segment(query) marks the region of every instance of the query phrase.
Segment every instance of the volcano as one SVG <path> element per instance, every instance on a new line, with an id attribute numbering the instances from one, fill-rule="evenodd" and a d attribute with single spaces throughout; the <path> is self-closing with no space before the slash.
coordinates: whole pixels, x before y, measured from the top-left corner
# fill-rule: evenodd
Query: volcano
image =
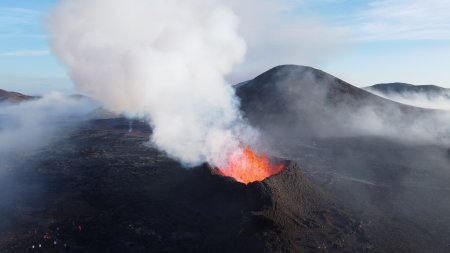
<path id="1" fill-rule="evenodd" d="M 267 162 L 284 167 L 266 178 L 246 183 L 219 173 L 208 165 L 187 169 L 147 143 L 153 130 L 144 121 L 134 120 L 130 132 L 130 120 L 122 118 L 89 120 L 79 125 L 75 131 L 58 134 L 59 140 L 44 149 L 9 157 L 8 164 L 1 164 L 0 191 L 0 252 L 397 252 L 448 252 L 450 248 L 450 195 L 449 183 L 450 148 L 442 144 L 419 144 L 370 132 L 362 132 L 349 122 L 363 112 L 388 112 L 403 128 L 415 123 L 419 118 L 437 112 L 404 105 L 379 97 L 319 70 L 303 66 L 288 65 L 277 67 L 235 87 L 245 119 L 261 131 L 261 141 L 267 145 Z M 264 161 L 262 154 L 254 154 L 257 159 Z"/>

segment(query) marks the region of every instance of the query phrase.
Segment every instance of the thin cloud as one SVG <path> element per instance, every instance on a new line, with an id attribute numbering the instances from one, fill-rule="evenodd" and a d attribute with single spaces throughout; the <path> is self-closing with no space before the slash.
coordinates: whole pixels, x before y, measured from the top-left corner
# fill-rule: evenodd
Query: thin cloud
<path id="1" fill-rule="evenodd" d="M 16 51 L 4 52 L 0 53 L 0 57 L 36 57 L 49 55 L 50 51 L 48 50 L 20 50 Z"/>
<path id="2" fill-rule="evenodd" d="M 41 18 L 46 14 L 43 12 L 31 9 L 21 8 L 10 8 L 0 7 L 0 20 L 4 26 L 8 25 L 12 25 L 29 24 L 34 23 L 36 19 L 39 19 Z"/>
<path id="3" fill-rule="evenodd" d="M 44 13 L 44 12 L 28 8 L 24 8 L 10 7 L 0 7 L 0 11 L 8 12 L 13 13 L 21 13 L 26 14 L 39 15 L 43 15 Z"/>
<path id="4" fill-rule="evenodd" d="M 0 7 L 0 38 L 10 39 L 11 38 L 31 38 L 33 39 L 38 38 L 37 34 L 43 33 L 41 25 L 42 21 L 45 16 L 44 12 L 32 9 L 22 8 L 12 8 Z M 42 39 L 42 36 L 39 36 L 39 39 Z"/>
<path id="5" fill-rule="evenodd" d="M 361 10 L 338 21 L 346 29 L 358 35 L 358 40 L 365 41 L 382 41 L 405 40 L 450 40 L 450 1 L 434 0 L 425 1 L 419 0 L 373 0 L 367 4 L 368 9 Z"/>

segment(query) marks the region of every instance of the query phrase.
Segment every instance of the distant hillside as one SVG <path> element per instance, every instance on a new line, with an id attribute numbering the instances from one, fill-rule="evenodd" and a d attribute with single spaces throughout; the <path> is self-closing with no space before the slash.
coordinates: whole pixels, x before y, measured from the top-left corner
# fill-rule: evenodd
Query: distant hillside
<path id="1" fill-rule="evenodd" d="M 5 103 L 3 102 L 11 103 L 15 103 L 24 101 L 37 98 L 38 97 L 32 96 L 30 96 L 15 92 L 11 92 L 0 89 L 0 103 Z"/>
<path id="2" fill-rule="evenodd" d="M 375 94 L 394 101 L 401 103 L 415 106 L 425 108 L 446 110 L 450 110 L 450 89 L 445 88 L 433 85 L 415 85 L 403 83 L 386 83 L 384 84 L 379 84 L 364 88 L 367 89 L 366 90 Z"/>
<path id="3" fill-rule="evenodd" d="M 395 93 L 399 94 L 412 93 L 421 93 L 428 96 L 435 96 L 444 94 L 450 96 L 450 89 L 444 88 L 439 86 L 431 85 L 415 85 L 404 83 L 395 82 L 397 83 L 390 83 L 378 84 L 364 88 L 367 90 L 378 92 L 386 95 Z"/>

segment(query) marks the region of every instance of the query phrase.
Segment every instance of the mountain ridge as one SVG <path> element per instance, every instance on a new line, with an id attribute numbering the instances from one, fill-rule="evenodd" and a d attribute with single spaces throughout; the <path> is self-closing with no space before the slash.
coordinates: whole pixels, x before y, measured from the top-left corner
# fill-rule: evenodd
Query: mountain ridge
<path id="1" fill-rule="evenodd" d="M 373 90 L 384 93 L 389 93 L 393 92 L 397 93 L 410 92 L 416 92 L 433 93 L 450 92 L 450 89 L 435 85 L 415 85 L 407 83 L 399 82 L 394 82 L 392 83 L 383 83 L 372 85 L 373 86 L 364 87 L 364 89 L 369 90 Z"/>
<path id="2" fill-rule="evenodd" d="M 21 102 L 38 98 L 39 97 L 33 96 L 25 95 L 21 93 L 17 92 L 8 91 L 1 89 L 0 90 L 0 103 L 6 102 L 9 103 L 14 103 Z"/>

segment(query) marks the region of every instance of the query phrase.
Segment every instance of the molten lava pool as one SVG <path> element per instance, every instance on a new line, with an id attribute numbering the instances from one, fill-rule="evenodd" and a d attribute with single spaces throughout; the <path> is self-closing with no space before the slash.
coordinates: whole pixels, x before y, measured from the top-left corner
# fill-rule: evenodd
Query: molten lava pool
<path id="1" fill-rule="evenodd" d="M 284 165 L 274 165 L 270 163 L 265 153 L 263 153 L 260 157 L 247 146 L 241 153 L 233 155 L 228 159 L 228 163 L 226 167 L 217 169 L 217 170 L 220 175 L 234 178 L 237 181 L 242 183 L 247 184 L 257 181 L 261 181 L 273 175 L 277 174 L 283 170 Z"/>

